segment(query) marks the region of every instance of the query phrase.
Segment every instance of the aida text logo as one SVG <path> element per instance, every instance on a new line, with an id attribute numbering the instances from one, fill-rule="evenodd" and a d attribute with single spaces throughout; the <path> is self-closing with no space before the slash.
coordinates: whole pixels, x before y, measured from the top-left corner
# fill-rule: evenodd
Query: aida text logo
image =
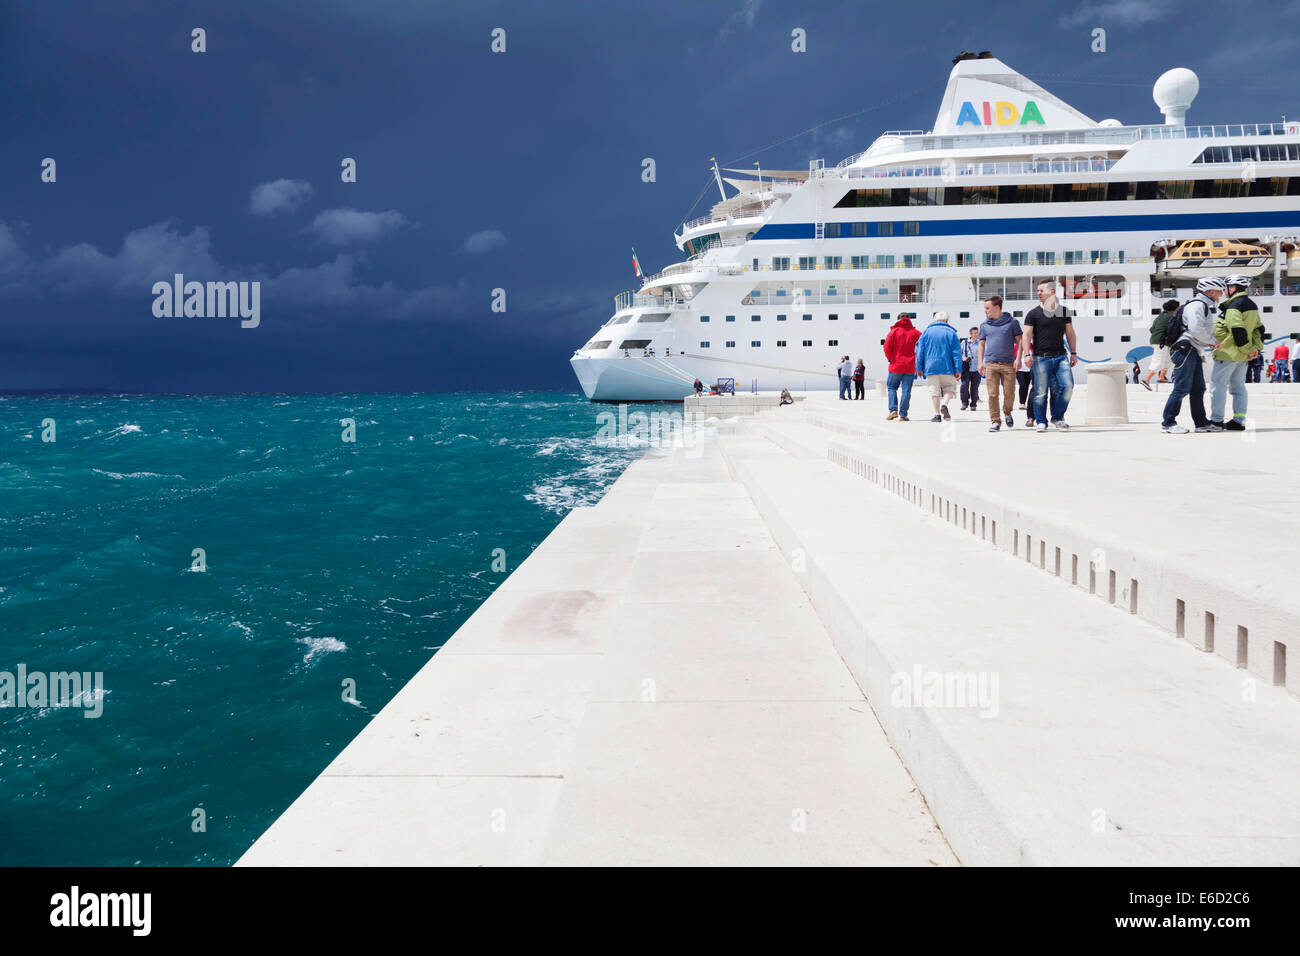
<path id="1" fill-rule="evenodd" d="M 999 126 L 1022 125 L 1033 123 L 1045 126 L 1045 121 L 1039 109 L 1034 101 L 1026 101 L 1023 110 L 1017 108 L 1015 104 L 1005 101 L 975 103 L 963 101 L 956 125 L 960 126 L 967 124 L 978 126 Z"/>
<path id="2" fill-rule="evenodd" d="M 52 896 L 50 922 L 53 927 L 130 927 L 134 936 L 148 936 L 151 930 L 151 893 L 82 893 L 77 885 L 73 885 L 68 893 L 57 893 Z"/>

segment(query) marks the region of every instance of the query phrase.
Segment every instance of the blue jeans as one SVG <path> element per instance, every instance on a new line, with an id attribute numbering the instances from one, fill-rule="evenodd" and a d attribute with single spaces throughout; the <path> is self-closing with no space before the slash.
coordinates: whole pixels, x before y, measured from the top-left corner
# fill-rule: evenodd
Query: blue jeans
<path id="1" fill-rule="evenodd" d="M 1291 361 L 1292 375 L 1292 382 L 1300 382 L 1300 359 L 1294 359 Z"/>
<path id="2" fill-rule="evenodd" d="M 1201 352 L 1195 349 L 1171 349 L 1173 387 L 1164 409 L 1162 424 L 1166 427 L 1174 425 L 1181 410 L 1183 398 L 1189 396 L 1191 412 L 1195 428 L 1208 425 L 1204 405 L 1205 380 Z"/>
<path id="3" fill-rule="evenodd" d="M 889 372 L 887 380 L 887 385 L 889 408 L 890 412 L 897 411 L 900 417 L 907 418 L 910 405 L 910 397 L 915 377 L 914 373 L 897 373 Z M 901 386 L 901 403 L 898 394 Z"/>
<path id="4" fill-rule="evenodd" d="M 1232 394 L 1234 419 L 1244 420 L 1246 416 L 1248 395 L 1245 385 L 1248 363 L 1219 360 L 1215 360 L 1212 368 L 1210 385 L 1211 421 L 1220 423 L 1224 421 L 1228 394 Z"/>
<path id="5" fill-rule="evenodd" d="M 842 399 L 847 399 L 851 385 L 851 377 L 842 375 L 839 378 L 840 387 L 839 396 Z"/>
<path id="6" fill-rule="evenodd" d="M 1035 357 L 1032 365 L 1034 418 L 1036 423 L 1063 421 L 1073 390 L 1073 379 L 1069 353 L 1059 356 Z M 1049 390 L 1051 418 L 1047 417 L 1049 401 Z"/>

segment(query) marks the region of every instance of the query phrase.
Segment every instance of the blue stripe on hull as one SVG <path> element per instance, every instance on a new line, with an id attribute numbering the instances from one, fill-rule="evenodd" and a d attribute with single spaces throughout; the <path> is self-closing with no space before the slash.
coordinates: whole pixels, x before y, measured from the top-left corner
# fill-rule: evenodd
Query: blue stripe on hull
<path id="1" fill-rule="evenodd" d="M 906 220 L 917 224 L 918 233 L 909 236 L 889 235 L 891 239 L 950 236 L 1061 233 L 1090 233 L 1144 231 L 1168 232 L 1173 230 L 1236 229 L 1255 231 L 1266 229 L 1300 229 L 1300 210 L 1244 213 L 1212 213 L 1117 216 L 1084 216 L 951 220 Z M 793 240 L 814 238 L 814 223 L 781 223 L 763 225 L 752 240 Z M 879 222 L 867 222 L 867 237 L 839 236 L 826 238 L 880 238 Z M 888 220 L 895 227 L 902 220 Z"/>

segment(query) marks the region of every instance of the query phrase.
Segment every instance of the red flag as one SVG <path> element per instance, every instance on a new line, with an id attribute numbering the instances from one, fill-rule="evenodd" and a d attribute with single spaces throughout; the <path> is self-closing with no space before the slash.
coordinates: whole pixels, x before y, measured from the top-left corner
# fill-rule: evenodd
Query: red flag
<path id="1" fill-rule="evenodd" d="M 632 260 L 635 274 L 638 279 L 643 279 L 644 275 L 641 268 L 634 247 L 632 253 Z"/>

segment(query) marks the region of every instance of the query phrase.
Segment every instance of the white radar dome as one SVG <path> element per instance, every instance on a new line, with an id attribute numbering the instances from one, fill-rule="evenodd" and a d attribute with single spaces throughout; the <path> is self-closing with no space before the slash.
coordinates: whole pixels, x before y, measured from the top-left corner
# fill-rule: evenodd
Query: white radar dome
<path id="1" fill-rule="evenodd" d="M 1108 118 L 1098 122 L 1098 127 L 1103 128 L 1109 128 L 1120 127 L 1123 125 L 1120 120 L 1113 118 Z"/>
<path id="2" fill-rule="evenodd" d="M 1160 110 L 1165 116 L 1166 125 L 1183 125 L 1186 112 L 1199 91 L 1199 79 L 1192 70 L 1180 67 L 1167 71 L 1158 78 L 1153 88 L 1153 99 Z"/>

